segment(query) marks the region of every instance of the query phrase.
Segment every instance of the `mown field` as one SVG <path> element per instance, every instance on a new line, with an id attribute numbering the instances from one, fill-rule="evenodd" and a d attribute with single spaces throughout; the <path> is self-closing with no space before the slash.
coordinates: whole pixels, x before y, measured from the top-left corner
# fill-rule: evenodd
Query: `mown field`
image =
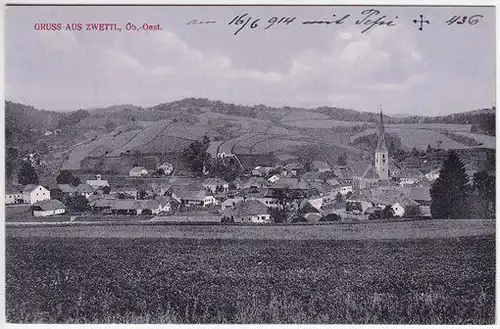
<path id="1" fill-rule="evenodd" d="M 438 239 L 372 240 L 329 241 L 321 240 L 254 240 L 131 238 L 104 238 L 6 237 L 6 317 L 8 322 L 103 323 L 321 323 L 488 324 L 494 323 L 495 236 L 484 236 Z"/>

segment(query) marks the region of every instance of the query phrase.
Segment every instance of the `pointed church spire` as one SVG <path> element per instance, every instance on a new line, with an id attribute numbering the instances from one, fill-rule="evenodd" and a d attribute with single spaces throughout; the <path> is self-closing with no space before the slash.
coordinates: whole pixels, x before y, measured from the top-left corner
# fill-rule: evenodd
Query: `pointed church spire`
<path id="1" fill-rule="evenodd" d="M 380 106 L 380 120 L 379 127 L 378 138 L 377 151 L 386 151 L 387 149 L 387 147 L 385 137 L 385 131 L 383 121 L 382 106 Z"/>

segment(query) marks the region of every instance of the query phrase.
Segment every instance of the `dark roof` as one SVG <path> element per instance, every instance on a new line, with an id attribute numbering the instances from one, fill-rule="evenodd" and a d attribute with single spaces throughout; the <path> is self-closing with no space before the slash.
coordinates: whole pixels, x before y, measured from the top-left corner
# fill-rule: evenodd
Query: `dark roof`
<path id="1" fill-rule="evenodd" d="M 65 205 L 60 201 L 55 199 L 53 200 L 46 200 L 35 203 L 32 207 L 35 209 L 40 209 L 44 211 L 49 211 L 59 209 L 65 209 Z"/>
<path id="2" fill-rule="evenodd" d="M 82 193 L 92 193 L 94 192 L 94 188 L 93 188 L 89 185 L 85 183 L 81 183 L 83 184 L 79 184 L 75 189 L 75 192 Z"/>
<path id="3" fill-rule="evenodd" d="M 315 160 L 316 161 L 312 161 L 312 167 L 316 169 L 331 169 L 330 165 L 327 163 L 323 161 Z"/>
<path id="4" fill-rule="evenodd" d="M 267 207 L 260 202 L 255 200 L 250 200 L 246 201 L 241 201 L 235 204 L 232 210 L 228 208 L 222 212 L 229 215 L 241 217 L 266 214 L 268 213 Z"/>
<path id="5" fill-rule="evenodd" d="M 75 191 L 75 186 L 68 184 L 58 184 L 57 187 L 59 189 L 64 193 L 74 193 Z"/>
<path id="6" fill-rule="evenodd" d="M 311 185 L 304 179 L 300 178 L 282 178 L 274 183 L 271 188 L 288 188 L 294 190 L 307 190 L 312 189 Z"/>
<path id="7" fill-rule="evenodd" d="M 36 184 L 29 184 L 25 186 L 24 185 L 23 192 L 24 193 L 29 193 L 33 191 L 39 187 L 43 187 L 43 186 Z"/>
<path id="8" fill-rule="evenodd" d="M 419 201 L 431 201 L 430 188 L 431 187 L 414 187 L 410 189 L 409 198 L 410 198 L 418 202 Z"/>

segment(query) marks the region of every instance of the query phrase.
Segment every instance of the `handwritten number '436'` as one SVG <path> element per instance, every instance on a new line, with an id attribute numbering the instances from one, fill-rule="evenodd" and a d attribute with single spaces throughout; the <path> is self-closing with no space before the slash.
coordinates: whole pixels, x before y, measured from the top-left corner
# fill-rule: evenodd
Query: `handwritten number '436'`
<path id="1" fill-rule="evenodd" d="M 454 16 L 445 22 L 449 25 L 458 24 L 460 24 L 458 25 L 465 24 L 475 25 L 480 21 L 478 20 L 484 16 L 482 15 L 473 15 L 469 17 L 467 16 L 460 16 L 456 15 Z"/>

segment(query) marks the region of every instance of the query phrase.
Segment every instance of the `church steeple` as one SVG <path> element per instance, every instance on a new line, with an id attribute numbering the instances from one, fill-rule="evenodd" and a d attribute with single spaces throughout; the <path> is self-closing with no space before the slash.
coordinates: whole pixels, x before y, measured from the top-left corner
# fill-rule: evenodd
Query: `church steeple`
<path id="1" fill-rule="evenodd" d="M 376 150 L 379 151 L 386 151 L 387 149 L 387 147 L 385 137 L 385 131 L 383 121 L 382 107 L 381 106 L 380 113 L 380 119 L 378 137 L 378 142 Z"/>
<path id="2" fill-rule="evenodd" d="M 388 180 L 389 178 L 388 164 L 389 160 L 388 151 L 385 138 L 385 131 L 383 121 L 382 107 L 380 110 L 380 120 L 378 136 L 378 140 L 377 147 L 375 151 L 375 168 L 380 180 Z"/>

